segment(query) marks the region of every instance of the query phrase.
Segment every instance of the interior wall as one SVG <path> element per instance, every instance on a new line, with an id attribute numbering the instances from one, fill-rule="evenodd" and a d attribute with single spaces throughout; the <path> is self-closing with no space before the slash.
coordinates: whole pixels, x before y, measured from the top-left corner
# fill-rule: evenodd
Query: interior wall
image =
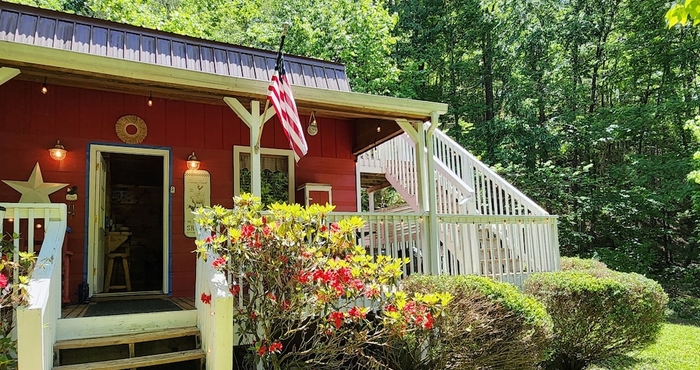
<path id="1" fill-rule="evenodd" d="M 48 81 L 49 94 L 40 94 L 41 83 L 21 81 L 16 79 L 0 85 L 0 150 L 7 160 L 0 167 L 0 180 L 27 180 L 36 162 L 40 164 L 44 181 L 78 186 L 78 199 L 75 203 L 75 215 L 69 219 L 68 249 L 72 252 L 70 276 L 71 300 L 76 301 L 78 284 L 83 281 L 84 267 L 84 240 L 86 236 L 86 151 L 89 143 L 112 143 L 124 146 L 115 133 L 115 123 L 122 115 L 133 114 L 143 118 L 148 127 L 148 134 L 141 146 L 170 148 L 172 155 L 172 184 L 176 187 L 171 201 L 172 210 L 172 296 L 191 296 L 194 291 L 194 240 L 184 236 L 183 229 L 183 176 L 186 169 L 186 158 L 194 150 L 202 162 L 201 169 L 209 171 L 212 179 L 211 203 L 231 207 L 233 187 L 232 150 L 234 145 L 249 145 L 249 130 L 227 106 L 212 105 L 154 98 L 152 108 L 147 105 L 147 97 L 127 94 L 53 85 Z M 355 211 L 355 165 L 352 149 L 353 129 L 350 121 L 318 117 L 319 135 L 308 137 L 309 153 L 297 164 L 295 181 L 297 186 L 307 182 L 328 183 L 333 186 L 333 198 L 338 211 Z M 281 127 L 275 118 L 265 126 L 260 146 L 284 149 L 289 148 Z M 48 149 L 54 145 L 59 138 L 68 151 L 66 160 L 56 161 L 49 158 Z M 0 202 L 17 202 L 21 195 L 5 184 L 0 182 Z M 61 190 L 49 196 L 52 202 L 65 202 L 65 191 Z M 302 116 L 301 121 L 307 123 L 309 117 Z"/>

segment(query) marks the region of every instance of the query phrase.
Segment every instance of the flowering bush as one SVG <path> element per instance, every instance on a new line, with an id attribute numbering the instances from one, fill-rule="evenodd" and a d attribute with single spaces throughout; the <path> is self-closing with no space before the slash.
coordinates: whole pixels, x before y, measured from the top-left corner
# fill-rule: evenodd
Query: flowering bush
<path id="1" fill-rule="evenodd" d="M 17 235 L 7 236 L 2 235 L 0 239 L 0 357 L 0 369 L 16 369 L 17 365 L 16 354 L 16 341 L 12 339 L 11 333 L 15 326 L 14 318 L 17 306 L 28 304 L 28 295 L 26 290 L 30 275 L 36 263 L 36 256 L 32 253 L 20 252 L 18 256 L 18 262 L 14 262 L 15 249 L 12 241 L 17 238 Z M 18 283 L 13 283 L 15 275 Z"/>
<path id="2" fill-rule="evenodd" d="M 310 367 L 317 368 L 345 366 L 372 367 L 381 363 L 382 359 L 374 355 L 390 336 L 403 336 L 415 331 L 432 330 L 434 317 L 441 315 L 451 298 L 449 294 L 419 294 L 409 297 L 396 288 L 406 261 L 383 256 L 371 256 L 355 243 L 356 232 L 363 227 L 363 221 L 357 216 L 331 224 L 325 219 L 334 206 L 313 205 L 305 208 L 298 205 L 274 204 L 269 207 L 269 214 L 263 215 L 259 198 L 246 195 L 234 198 L 234 210 L 228 210 L 218 206 L 197 210 L 197 223 L 210 232 L 210 236 L 196 242 L 198 255 L 204 259 L 210 250 L 219 256 L 210 263 L 215 268 L 229 275 L 231 293 L 238 298 L 234 308 L 234 321 L 242 342 L 251 344 L 250 354 L 267 369 Z M 202 301 L 207 303 L 212 297 L 202 296 Z"/>

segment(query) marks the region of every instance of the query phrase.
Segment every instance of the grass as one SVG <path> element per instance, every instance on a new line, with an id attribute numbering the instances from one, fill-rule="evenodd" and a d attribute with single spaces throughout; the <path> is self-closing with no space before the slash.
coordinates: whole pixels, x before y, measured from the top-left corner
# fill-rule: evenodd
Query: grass
<path id="1" fill-rule="evenodd" d="M 700 327 L 698 323 L 686 322 L 679 322 L 673 323 L 669 322 L 664 325 L 656 343 L 638 352 L 632 353 L 609 360 L 604 363 L 591 366 L 586 370 L 695 370 L 700 369 Z"/>

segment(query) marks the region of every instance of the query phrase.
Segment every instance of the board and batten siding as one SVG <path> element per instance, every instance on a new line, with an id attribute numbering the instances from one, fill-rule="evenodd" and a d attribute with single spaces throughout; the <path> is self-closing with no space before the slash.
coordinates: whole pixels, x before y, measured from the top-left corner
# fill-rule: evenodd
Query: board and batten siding
<path id="1" fill-rule="evenodd" d="M 173 167 L 172 180 L 176 190 L 172 198 L 172 291 L 174 296 L 191 296 L 194 291 L 194 273 L 195 261 L 193 240 L 183 235 L 183 180 L 187 156 L 194 150 L 202 163 L 201 169 L 211 172 L 211 203 L 232 207 L 233 161 L 232 154 L 234 145 L 249 145 L 249 130 L 228 107 L 154 98 L 152 107 L 146 106 L 147 97 L 141 96 L 54 85 L 49 85 L 49 94 L 40 94 L 41 83 L 13 80 L 0 86 L 0 151 L 4 156 L 4 162 L 0 169 L 0 180 L 27 180 L 36 162 L 40 163 L 45 182 L 65 183 L 78 186 L 78 200 L 75 204 L 75 216 L 67 221 L 73 232 L 67 235 L 68 249 L 72 252 L 70 278 L 71 299 L 77 300 L 75 292 L 83 278 L 86 198 L 86 150 L 89 143 L 111 143 L 123 145 L 116 135 L 114 126 L 119 117 L 130 114 L 143 118 L 148 126 L 148 135 L 141 145 L 171 148 Z M 355 163 L 352 153 L 353 127 L 350 121 L 318 117 L 319 133 L 312 137 L 307 136 L 310 152 L 296 165 L 296 186 L 306 183 L 330 183 L 333 187 L 333 199 L 338 211 L 356 212 Z M 265 126 L 261 147 L 288 149 L 288 144 L 278 120 L 274 118 Z M 61 162 L 52 160 L 47 150 L 54 145 L 58 138 L 66 146 L 67 158 Z M 0 201 L 17 202 L 21 194 L 0 182 Z M 65 202 L 65 191 L 59 191 L 49 196 L 54 203 Z M 301 116 L 301 122 L 308 122 L 308 116 Z"/>

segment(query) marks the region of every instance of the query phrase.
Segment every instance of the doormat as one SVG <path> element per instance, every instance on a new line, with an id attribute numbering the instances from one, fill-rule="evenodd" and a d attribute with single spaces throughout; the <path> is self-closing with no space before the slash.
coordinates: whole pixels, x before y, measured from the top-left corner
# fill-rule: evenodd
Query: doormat
<path id="1" fill-rule="evenodd" d="M 102 301 L 90 303 L 83 317 L 103 316 L 144 313 L 172 311 L 178 311 L 182 310 L 179 306 L 169 300 L 163 299 L 144 299 L 140 300 L 136 299 L 134 300 L 116 300 Z"/>

